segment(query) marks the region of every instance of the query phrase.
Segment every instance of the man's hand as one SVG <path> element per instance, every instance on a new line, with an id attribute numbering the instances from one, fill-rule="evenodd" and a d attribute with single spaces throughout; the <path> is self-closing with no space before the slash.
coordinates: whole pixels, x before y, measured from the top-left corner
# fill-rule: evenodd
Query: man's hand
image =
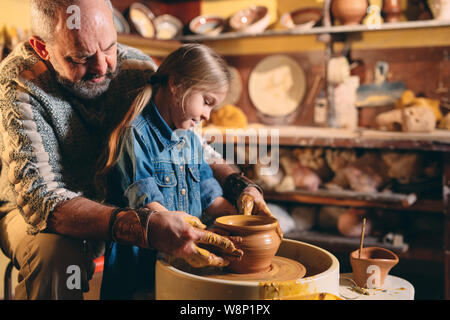
<path id="1" fill-rule="evenodd" d="M 201 267 L 210 266 L 223 267 L 229 264 L 230 259 L 238 259 L 243 255 L 242 251 L 236 248 L 233 242 L 238 242 L 242 239 L 239 237 L 224 237 L 206 230 L 206 226 L 197 218 L 189 215 L 183 212 L 154 212 L 149 219 L 148 234 L 150 245 L 156 249 L 167 254 L 184 259 L 193 267 Z M 198 247 L 197 243 L 207 244 L 217 248 L 225 255 L 221 258 L 205 249 Z"/>
<path id="2" fill-rule="evenodd" d="M 237 202 L 238 208 L 239 213 L 245 215 L 260 215 L 272 217 L 276 219 L 269 209 L 262 195 L 257 188 L 253 187 L 247 187 L 243 192 L 239 198 Z M 283 238 L 283 233 L 278 223 L 277 232 L 282 240 Z"/>

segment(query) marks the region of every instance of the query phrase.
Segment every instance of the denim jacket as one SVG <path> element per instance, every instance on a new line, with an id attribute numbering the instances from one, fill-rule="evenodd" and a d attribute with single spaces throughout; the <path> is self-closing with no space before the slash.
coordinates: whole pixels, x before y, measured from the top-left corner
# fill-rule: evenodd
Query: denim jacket
<path id="1" fill-rule="evenodd" d="M 136 118 L 126 130 L 123 138 L 121 151 L 116 165 L 113 169 L 109 178 L 109 185 L 114 186 L 111 202 L 121 198 L 121 202 L 116 205 L 124 205 L 134 208 L 156 201 L 163 205 L 170 211 L 183 211 L 195 216 L 200 217 L 202 213 L 215 199 L 223 194 L 222 188 L 213 176 L 211 168 L 204 160 L 202 144 L 194 132 L 187 130 L 171 130 L 159 113 L 152 100 L 141 115 Z"/>
<path id="2" fill-rule="evenodd" d="M 108 197 L 107 202 L 119 206 L 140 207 L 148 203 L 156 201 L 160 203 L 170 211 L 183 211 L 200 218 L 202 213 L 215 199 L 223 194 L 221 186 L 214 178 L 211 169 L 204 159 L 202 144 L 194 132 L 187 130 L 171 130 L 159 113 L 154 103 L 150 102 L 141 114 L 132 123 L 126 130 L 122 140 L 122 146 L 117 163 L 108 176 Z M 110 243 L 106 250 L 101 295 L 101 299 L 131 299 L 136 292 L 143 291 L 152 291 L 154 286 L 154 268 L 157 251 L 122 244 Z"/>

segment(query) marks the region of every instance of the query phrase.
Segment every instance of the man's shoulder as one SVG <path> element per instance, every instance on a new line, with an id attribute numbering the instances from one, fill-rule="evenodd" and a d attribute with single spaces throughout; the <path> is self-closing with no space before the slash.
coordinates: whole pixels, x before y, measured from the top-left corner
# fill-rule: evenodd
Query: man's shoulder
<path id="1" fill-rule="evenodd" d="M 18 44 L 15 48 L 0 64 L 0 83 L 4 83 L 6 82 L 13 81 L 19 77 L 24 71 L 28 71 L 33 69 L 35 65 L 39 62 L 39 58 L 33 53 L 31 46 L 26 43 L 27 42 L 23 42 Z"/>
<path id="2" fill-rule="evenodd" d="M 128 69 L 147 70 L 151 70 L 155 71 L 157 68 L 157 66 L 153 59 L 140 50 L 127 45 L 122 44 L 118 43 L 118 58 L 122 63 L 122 68 Z"/>

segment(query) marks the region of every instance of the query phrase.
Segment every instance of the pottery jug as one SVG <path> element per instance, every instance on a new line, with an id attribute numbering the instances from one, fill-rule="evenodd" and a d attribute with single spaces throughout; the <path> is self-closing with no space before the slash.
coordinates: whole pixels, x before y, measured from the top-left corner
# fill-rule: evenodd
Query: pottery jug
<path id="1" fill-rule="evenodd" d="M 342 25 L 351 25 L 360 24 L 361 21 L 366 14 L 368 6 L 367 0 L 332 0 L 331 9 L 334 17 L 338 19 Z"/>
<path id="2" fill-rule="evenodd" d="M 385 16 L 385 21 L 388 22 L 399 22 L 402 14 L 402 10 L 400 0 L 384 0 L 383 3 L 383 12 Z"/>
<path id="3" fill-rule="evenodd" d="M 237 248 L 243 250 L 244 254 L 240 261 L 232 261 L 229 266 L 231 270 L 237 273 L 254 273 L 265 272 L 269 270 L 273 258 L 278 250 L 281 240 L 276 230 L 279 222 L 273 218 L 265 216 L 243 215 L 233 215 L 229 216 L 224 216 L 216 219 L 215 226 L 229 232 L 231 236 L 241 236 L 243 241 L 237 244 Z"/>
<path id="4" fill-rule="evenodd" d="M 399 261 L 398 255 L 387 249 L 379 247 L 367 247 L 362 249 L 360 258 L 359 255 L 359 249 L 354 251 L 350 255 L 350 260 L 353 271 L 353 279 L 359 287 L 368 288 L 379 288 L 383 286 L 385 279 L 389 272 Z"/>

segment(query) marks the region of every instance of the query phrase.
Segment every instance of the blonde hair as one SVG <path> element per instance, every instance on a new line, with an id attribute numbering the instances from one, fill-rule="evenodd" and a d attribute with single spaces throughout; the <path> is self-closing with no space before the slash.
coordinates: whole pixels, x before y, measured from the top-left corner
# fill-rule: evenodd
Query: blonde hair
<path id="1" fill-rule="evenodd" d="M 138 94 L 124 117 L 111 133 L 107 143 L 107 147 L 102 157 L 100 168 L 97 172 L 96 183 L 97 189 L 104 198 L 106 194 L 105 178 L 107 174 L 116 163 L 122 147 L 122 138 L 126 129 L 131 123 L 143 110 L 147 106 L 151 99 L 159 88 L 167 88 L 170 80 L 175 87 L 175 95 L 179 97 L 181 94 L 181 106 L 184 111 L 184 102 L 192 90 L 197 90 L 201 89 L 210 90 L 215 90 L 225 88 L 229 88 L 231 80 L 231 74 L 225 61 L 213 49 L 201 44 L 185 44 L 167 56 L 157 70 L 151 77 L 149 82 Z"/>

